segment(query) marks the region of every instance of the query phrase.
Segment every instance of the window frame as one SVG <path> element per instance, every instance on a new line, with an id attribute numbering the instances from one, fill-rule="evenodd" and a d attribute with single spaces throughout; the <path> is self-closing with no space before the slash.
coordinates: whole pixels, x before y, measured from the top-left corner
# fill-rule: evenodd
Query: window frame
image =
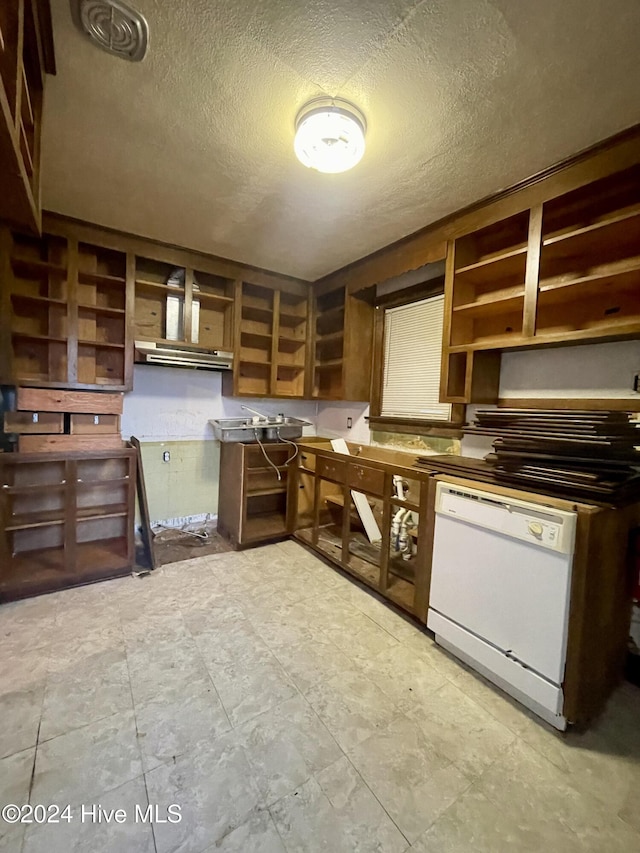
<path id="1" fill-rule="evenodd" d="M 438 278 L 402 289 L 376 298 L 374 318 L 374 354 L 372 376 L 372 389 L 369 422 L 370 428 L 391 432 L 461 438 L 465 418 L 466 406 L 462 404 L 451 404 L 451 416 L 448 421 L 420 418 L 409 418 L 382 416 L 381 411 L 384 375 L 385 331 L 385 318 L 386 310 L 407 305 L 444 294 L 444 276 Z"/>

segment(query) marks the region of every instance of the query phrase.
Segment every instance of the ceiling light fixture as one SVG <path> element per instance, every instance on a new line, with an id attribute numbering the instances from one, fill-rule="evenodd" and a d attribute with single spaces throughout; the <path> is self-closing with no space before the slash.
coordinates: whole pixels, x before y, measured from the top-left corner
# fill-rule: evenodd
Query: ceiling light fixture
<path id="1" fill-rule="evenodd" d="M 297 157 L 306 166 L 324 173 L 339 173 L 349 170 L 359 162 L 364 154 L 366 125 L 365 117 L 359 109 L 345 99 L 319 97 L 307 102 L 298 113 L 295 123 L 296 130 L 294 148 Z"/>

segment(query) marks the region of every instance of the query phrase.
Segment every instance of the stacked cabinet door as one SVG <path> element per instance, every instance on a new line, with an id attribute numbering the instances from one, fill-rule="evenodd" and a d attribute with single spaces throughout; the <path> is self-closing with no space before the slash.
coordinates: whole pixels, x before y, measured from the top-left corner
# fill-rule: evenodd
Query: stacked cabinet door
<path id="1" fill-rule="evenodd" d="M 131 313 L 127 295 L 127 282 L 131 272 L 131 262 L 126 253 L 103 248 L 62 236 L 44 235 L 40 238 L 13 232 L 6 228 L 0 231 L 0 298 L 3 307 L 0 319 L 1 383 L 26 386 L 99 390 L 127 390 L 131 388 L 132 346 L 128 321 Z"/>
<path id="2" fill-rule="evenodd" d="M 135 457 L 132 449 L 93 454 L 17 453 L 0 455 L 0 601 L 10 600 L 127 573 L 133 562 L 133 540 L 135 473 Z"/>

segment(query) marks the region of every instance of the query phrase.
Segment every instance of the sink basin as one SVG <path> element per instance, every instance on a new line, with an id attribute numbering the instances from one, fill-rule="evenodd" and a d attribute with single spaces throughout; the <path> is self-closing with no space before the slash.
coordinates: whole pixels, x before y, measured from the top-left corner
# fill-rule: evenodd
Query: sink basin
<path id="1" fill-rule="evenodd" d="M 307 421 L 293 417 L 249 418 L 233 418 L 209 420 L 214 429 L 215 437 L 222 442 L 244 442 L 256 440 L 265 441 L 276 441 L 283 438 L 290 440 L 301 437 L 304 426 L 311 425 Z"/>

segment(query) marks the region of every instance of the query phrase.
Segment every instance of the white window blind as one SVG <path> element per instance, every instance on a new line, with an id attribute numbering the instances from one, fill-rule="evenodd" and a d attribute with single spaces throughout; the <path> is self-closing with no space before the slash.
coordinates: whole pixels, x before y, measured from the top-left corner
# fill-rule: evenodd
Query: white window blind
<path id="1" fill-rule="evenodd" d="M 439 392 L 444 302 L 444 296 L 440 295 L 385 311 L 385 337 L 384 373 L 381 416 L 413 418 L 448 421 L 451 417 L 451 405 L 439 403 Z"/>

